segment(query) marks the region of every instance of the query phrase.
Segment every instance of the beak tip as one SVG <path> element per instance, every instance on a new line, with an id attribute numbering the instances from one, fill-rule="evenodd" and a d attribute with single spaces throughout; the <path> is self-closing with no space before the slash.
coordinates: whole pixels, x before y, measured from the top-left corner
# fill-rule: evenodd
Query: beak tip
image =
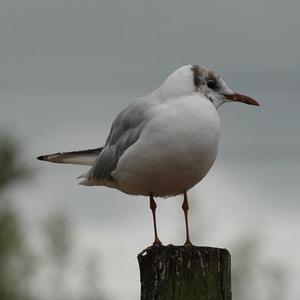
<path id="1" fill-rule="evenodd" d="M 260 106 L 260 104 L 254 99 L 248 96 L 242 94 L 236 93 L 235 93 L 231 95 L 227 95 L 226 98 L 231 100 L 235 102 L 239 102 L 244 103 L 250 105 L 256 106 Z"/>
<path id="2" fill-rule="evenodd" d="M 258 106 L 260 106 L 259 101 L 258 103 L 255 99 L 255 103 L 254 101 L 252 105 L 260 107 Z"/>

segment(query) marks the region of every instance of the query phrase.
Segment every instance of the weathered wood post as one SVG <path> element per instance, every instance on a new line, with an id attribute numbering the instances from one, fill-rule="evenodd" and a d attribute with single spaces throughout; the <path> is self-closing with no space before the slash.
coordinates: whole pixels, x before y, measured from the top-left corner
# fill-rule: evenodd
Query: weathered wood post
<path id="1" fill-rule="evenodd" d="M 141 300 L 231 300 L 231 265 L 229 250 L 209 247 L 183 246 L 177 246 L 169 245 L 167 246 L 156 246 L 150 247 L 138 255 L 138 259 L 140 268 L 141 288 Z"/>

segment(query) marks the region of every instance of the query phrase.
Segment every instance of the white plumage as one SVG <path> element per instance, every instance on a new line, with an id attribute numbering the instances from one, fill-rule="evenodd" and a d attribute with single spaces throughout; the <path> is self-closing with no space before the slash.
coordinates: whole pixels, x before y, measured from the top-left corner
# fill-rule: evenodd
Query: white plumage
<path id="1" fill-rule="evenodd" d="M 137 142 L 127 149 L 120 158 L 116 169 L 111 173 L 116 183 L 115 187 L 129 194 L 139 194 L 147 196 L 150 193 L 157 197 L 163 197 L 180 194 L 188 190 L 201 180 L 205 176 L 215 160 L 217 152 L 220 128 L 220 123 L 218 115 L 215 108 L 212 103 L 195 92 L 188 96 L 182 96 L 175 98 L 169 98 L 163 102 L 158 102 L 153 106 L 152 117 L 144 128 Z"/>

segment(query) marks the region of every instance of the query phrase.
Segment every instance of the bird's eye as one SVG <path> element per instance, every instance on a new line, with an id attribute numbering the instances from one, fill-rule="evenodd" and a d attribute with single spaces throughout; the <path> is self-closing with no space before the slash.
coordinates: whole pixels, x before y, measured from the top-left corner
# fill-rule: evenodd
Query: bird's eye
<path id="1" fill-rule="evenodd" d="M 214 80 L 209 80 L 207 81 L 207 85 L 210 89 L 214 89 L 213 90 L 217 88 L 217 82 Z"/>

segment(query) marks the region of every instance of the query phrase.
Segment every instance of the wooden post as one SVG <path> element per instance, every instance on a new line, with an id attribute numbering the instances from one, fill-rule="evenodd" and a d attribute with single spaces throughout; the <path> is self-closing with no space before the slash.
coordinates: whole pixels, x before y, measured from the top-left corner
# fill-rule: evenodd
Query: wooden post
<path id="1" fill-rule="evenodd" d="M 141 284 L 141 300 L 231 300 L 231 265 L 229 250 L 209 247 L 183 246 L 177 246 L 169 245 L 167 246 L 153 246 L 148 248 L 138 255 L 138 260 L 140 268 Z"/>

